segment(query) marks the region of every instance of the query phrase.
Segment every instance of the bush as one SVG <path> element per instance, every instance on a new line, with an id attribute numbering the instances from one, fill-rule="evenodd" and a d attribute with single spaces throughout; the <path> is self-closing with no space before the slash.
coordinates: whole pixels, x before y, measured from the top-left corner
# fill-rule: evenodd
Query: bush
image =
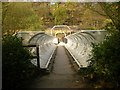
<path id="1" fill-rule="evenodd" d="M 119 73 L 120 67 L 120 31 L 115 31 L 111 33 L 110 36 L 107 36 L 105 41 L 104 41 L 101 43 L 97 44 L 93 44 L 93 48 L 92 52 L 93 56 L 90 60 L 87 60 L 91 62 L 90 63 L 88 67 L 84 72 L 84 74 L 89 75 L 87 76 L 92 75 L 91 80 L 96 81 L 101 80 L 109 82 L 113 82 L 115 86 L 119 86 L 120 80 L 120 71 Z"/>
<path id="2" fill-rule="evenodd" d="M 29 68 L 33 66 L 30 61 L 31 55 L 29 51 L 25 48 L 22 45 L 22 40 L 21 38 L 17 38 L 16 36 L 9 35 L 5 37 L 4 36 L 2 43 L 2 53 L 3 51 L 2 55 L 3 59 L 2 57 L 2 63 L 3 69 L 2 67 L 3 73 L 3 88 L 18 87 L 18 83 L 19 84 L 26 78 L 27 78 L 28 73 L 29 69 Z"/>

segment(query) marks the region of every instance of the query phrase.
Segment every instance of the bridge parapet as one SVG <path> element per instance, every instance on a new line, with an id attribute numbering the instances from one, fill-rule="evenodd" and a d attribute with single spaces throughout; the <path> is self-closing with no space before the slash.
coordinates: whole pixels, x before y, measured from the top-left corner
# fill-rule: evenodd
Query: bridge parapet
<path id="1" fill-rule="evenodd" d="M 16 33 L 18 37 L 22 37 L 23 39 L 23 44 L 27 44 L 30 38 L 32 38 L 34 35 L 39 34 L 44 34 L 46 32 L 42 31 L 21 31 Z"/>
<path id="2" fill-rule="evenodd" d="M 39 55 L 37 55 L 36 48 L 37 47 L 30 47 L 29 49 L 33 55 L 34 56 L 36 56 L 36 54 L 39 58 L 39 64 L 41 69 L 47 69 L 51 60 L 52 57 L 57 46 L 55 45 L 53 41 L 54 41 L 55 37 L 48 35 L 43 32 L 39 31 L 25 31 L 21 32 L 18 32 L 17 35 L 18 37 L 22 37 L 24 40 L 23 39 L 23 44 L 37 45 L 39 48 Z M 30 61 L 36 66 L 38 65 L 37 63 L 37 59 L 35 58 Z"/>
<path id="3" fill-rule="evenodd" d="M 87 67 L 89 62 L 86 61 L 91 58 L 91 52 L 92 48 L 91 43 L 98 43 L 103 41 L 105 36 L 107 33 L 107 31 L 103 30 L 82 30 L 78 32 L 67 36 L 66 38 L 67 40 L 67 44 L 66 42 L 65 46 L 74 59 L 77 64 L 80 68 L 84 68 Z"/>

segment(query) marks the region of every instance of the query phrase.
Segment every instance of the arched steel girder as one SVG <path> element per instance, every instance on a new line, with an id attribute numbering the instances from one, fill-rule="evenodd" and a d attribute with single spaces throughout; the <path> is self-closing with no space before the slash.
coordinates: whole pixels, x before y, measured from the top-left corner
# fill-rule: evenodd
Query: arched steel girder
<path id="1" fill-rule="evenodd" d="M 59 27 L 67 27 L 70 31 L 70 35 L 71 33 L 71 28 L 69 26 L 65 25 L 57 25 L 53 26 L 53 28 L 49 31 L 51 31 L 51 35 L 53 35 L 53 32 L 54 28 Z"/>

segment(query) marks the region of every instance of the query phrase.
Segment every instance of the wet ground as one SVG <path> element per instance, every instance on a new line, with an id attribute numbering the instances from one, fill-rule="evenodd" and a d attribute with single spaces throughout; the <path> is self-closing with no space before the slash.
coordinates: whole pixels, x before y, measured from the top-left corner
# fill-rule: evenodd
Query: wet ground
<path id="1" fill-rule="evenodd" d="M 62 44 L 61 42 L 58 46 L 56 55 L 55 60 L 53 65 L 53 69 L 51 73 L 47 75 L 41 76 L 43 77 L 38 77 L 33 81 L 32 82 L 30 88 L 81 88 L 85 87 L 81 78 L 80 75 L 77 74 L 77 73 L 72 66 L 68 57 L 66 54 L 65 49 Z"/>

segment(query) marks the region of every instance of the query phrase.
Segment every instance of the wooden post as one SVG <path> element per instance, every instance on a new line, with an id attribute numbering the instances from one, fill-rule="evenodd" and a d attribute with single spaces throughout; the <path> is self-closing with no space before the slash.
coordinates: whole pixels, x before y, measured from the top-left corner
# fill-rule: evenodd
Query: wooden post
<path id="1" fill-rule="evenodd" d="M 37 54 L 37 65 L 39 69 L 40 67 L 40 62 L 39 59 L 40 61 L 39 56 L 39 46 L 36 46 Z"/>
<path id="2" fill-rule="evenodd" d="M 36 47 L 36 50 L 37 56 L 33 56 L 33 58 L 37 58 L 37 67 L 40 68 L 40 63 L 39 50 L 39 46 L 37 45 L 27 44 L 29 45 L 23 45 L 23 47 Z"/>
<path id="3" fill-rule="evenodd" d="M 27 45 L 23 45 L 23 47 L 36 47 L 36 45 L 32 44 L 25 44 Z"/>

